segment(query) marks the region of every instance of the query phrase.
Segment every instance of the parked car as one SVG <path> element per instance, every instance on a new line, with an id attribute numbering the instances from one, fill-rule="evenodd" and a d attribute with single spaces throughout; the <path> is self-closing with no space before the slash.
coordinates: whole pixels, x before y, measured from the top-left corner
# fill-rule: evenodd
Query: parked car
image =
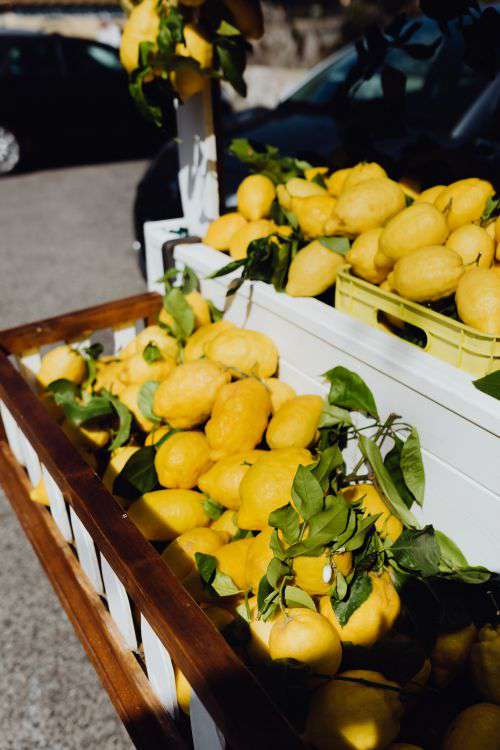
<path id="1" fill-rule="evenodd" d="M 118 160 L 128 158 L 151 158 L 169 136 L 144 120 L 138 112 L 128 92 L 127 76 L 122 69 L 116 48 L 92 40 L 21 31 L 0 30 L 0 175 L 23 169 Z"/>

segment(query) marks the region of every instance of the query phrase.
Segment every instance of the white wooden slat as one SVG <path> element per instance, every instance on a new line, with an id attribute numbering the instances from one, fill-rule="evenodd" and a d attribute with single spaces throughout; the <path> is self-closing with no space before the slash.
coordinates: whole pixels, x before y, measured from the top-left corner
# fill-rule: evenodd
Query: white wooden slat
<path id="1" fill-rule="evenodd" d="M 148 678 L 161 703 L 170 716 L 174 718 L 178 715 L 178 706 L 176 690 L 174 667 L 169 654 L 142 613 L 141 614 L 141 635 Z"/>
<path id="2" fill-rule="evenodd" d="M 19 369 L 21 373 L 30 386 L 34 389 L 36 385 L 36 378 L 41 366 L 41 355 L 38 349 L 27 353 L 18 359 Z"/>
<path id="3" fill-rule="evenodd" d="M 226 744 L 223 736 L 208 712 L 196 694 L 192 689 L 190 704 L 190 719 L 194 750 L 225 750 Z"/>
<path id="4" fill-rule="evenodd" d="M 134 339 L 136 335 L 136 330 L 134 324 L 128 324 L 128 325 L 117 327 L 113 330 L 114 344 L 114 353 L 116 354 Z"/>
<path id="5" fill-rule="evenodd" d="M 163 284 L 158 281 L 163 275 L 165 271 L 163 263 L 162 247 L 165 242 L 179 238 L 179 230 L 184 229 L 187 231 L 187 223 L 183 218 L 157 222 L 145 222 L 144 227 L 146 267 L 148 291 L 162 294 L 164 290 Z"/>
<path id="6" fill-rule="evenodd" d="M 135 631 L 130 602 L 125 588 L 108 562 L 102 553 L 100 553 L 102 575 L 106 597 L 110 613 L 122 636 L 128 648 L 132 650 L 137 650 L 138 645 Z"/>
<path id="7" fill-rule="evenodd" d="M 4 402 L 0 400 L 0 411 L 8 442 L 14 456 L 19 463 L 24 466 L 24 456 L 22 450 L 22 445 L 20 431 L 15 420 L 10 411 Z"/>
<path id="8" fill-rule="evenodd" d="M 41 465 L 38 457 L 30 442 L 23 433 L 19 429 L 20 441 L 21 447 L 24 459 L 24 464 L 27 470 L 30 481 L 33 486 L 37 485 L 41 478 L 42 474 Z"/>
<path id="9" fill-rule="evenodd" d="M 74 540 L 80 564 L 85 573 L 91 582 L 96 592 L 102 595 L 104 592 L 98 561 L 96 548 L 92 538 L 72 507 L 70 505 L 70 517 L 73 530 Z"/>
<path id="10" fill-rule="evenodd" d="M 63 495 L 59 487 L 46 467 L 42 463 L 42 473 L 46 489 L 49 499 L 51 513 L 56 524 L 65 541 L 70 542 L 74 541 L 66 503 Z"/>

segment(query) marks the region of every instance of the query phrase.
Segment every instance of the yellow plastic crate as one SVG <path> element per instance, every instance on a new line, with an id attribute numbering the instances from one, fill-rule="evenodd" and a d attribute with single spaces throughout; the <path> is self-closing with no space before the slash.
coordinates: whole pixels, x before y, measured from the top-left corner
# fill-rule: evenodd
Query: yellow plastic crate
<path id="1" fill-rule="evenodd" d="M 404 299 L 397 295 L 383 290 L 376 286 L 353 275 L 348 265 L 339 271 L 336 284 L 335 300 L 336 308 L 372 326 L 388 331 L 388 327 L 380 321 L 381 313 L 394 316 L 400 320 L 410 324 L 423 331 L 428 339 L 424 350 L 436 357 L 478 378 L 500 369 L 500 336 L 482 333 L 462 323 L 421 305 Z"/>

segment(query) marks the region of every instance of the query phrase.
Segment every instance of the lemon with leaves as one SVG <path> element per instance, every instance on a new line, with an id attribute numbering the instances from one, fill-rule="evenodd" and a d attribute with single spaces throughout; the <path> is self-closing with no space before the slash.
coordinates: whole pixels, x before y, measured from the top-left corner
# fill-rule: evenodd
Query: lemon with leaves
<path id="1" fill-rule="evenodd" d="M 159 482 L 163 487 L 173 489 L 177 488 L 184 489 L 190 489 L 196 486 L 200 476 L 211 467 L 210 450 L 207 439 L 202 432 L 190 431 L 174 433 L 159 447 L 156 453 L 154 463 Z"/>
<path id="2" fill-rule="evenodd" d="M 139 397 L 142 386 L 140 384 L 128 385 L 120 392 L 119 397 L 120 401 L 125 405 L 132 414 L 137 424 L 142 431 L 149 432 L 154 428 L 155 424 L 149 417 L 145 416 L 140 407 L 139 402 Z"/>
<path id="3" fill-rule="evenodd" d="M 456 303 L 459 316 L 463 322 L 484 333 L 495 335 L 500 335 L 500 273 L 493 269 L 472 268 L 463 275 L 458 284 L 456 295 Z"/>
<path id="4" fill-rule="evenodd" d="M 492 703 L 478 703 L 467 708 L 457 715 L 449 728 L 442 746 L 443 750 L 500 750 L 500 706 Z"/>
<path id="5" fill-rule="evenodd" d="M 351 503 L 360 503 L 363 508 L 365 516 L 379 516 L 375 523 L 375 527 L 383 539 L 388 538 L 393 542 L 397 540 L 403 531 L 403 525 L 399 519 L 391 513 L 379 492 L 372 484 L 360 484 L 343 490 L 344 497 Z"/>
<path id="6" fill-rule="evenodd" d="M 262 578 L 266 573 L 269 564 L 273 558 L 274 554 L 270 546 L 271 538 L 274 530 L 269 526 L 255 536 L 252 543 L 249 547 L 246 564 L 247 570 L 247 581 L 249 586 L 256 595 Z"/>
<path id="7" fill-rule="evenodd" d="M 253 538 L 246 538 L 231 542 L 221 547 L 215 551 L 214 556 L 217 560 L 217 570 L 226 575 L 230 578 L 239 590 L 244 591 L 248 588 L 247 570 L 246 563 L 249 548 L 253 542 Z"/>
<path id="8" fill-rule="evenodd" d="M 113 493 L 113 489 L 114 481 L 123 469 L 131 456 L 139 450 L 139 446 L 123 446 L 116 449 L 112 452 L 111 457 L 102 479 L 105 487 L 107 488 L 109 492 Z"/>
<path id="9" fill-rule="evenodd" d="M 345 577 L 351 573 L 352 569 L 352 554 L 349 552 L 337 553 L 330 555 L 327 549 L 321 556 L 315 557 L 299 556 L 294 558 L 293 565 L 296 585 L 311 595 L 316 596 L 323 596 L 330 592 L 337 571 Z"/>
<path id="10" fill-rule="evenodd" d="M 183 296 L 185 300 L 191 309 L 194 315 L 194 327 L 195 329 L 208 324 L 211 322 L 210 308 L 207 302 L 198 290 L 194 290 Z M 171 314 L 163 307 L 158 318 L 160 323 L 170 328 L 175 328 L 175 322 Z"/>
<path id="11" fill-rule="evenodd" d="M 53 382 L 60 379 L 65 379 L 77 384 L 82 383 L 85 378 L 87 373 L 87 369 L 85 361 L 81 354 L 67 345 L 62 345 L 52 349 L 44 355 L 41 360 L 41 365 L 37 377 L 38 382 L 45 388 Z"/>
<path id="12" fill-rule="evenodd" d="M 294 257 L 290 265 L 286 290 L 287 294 L 294 297 L 311 297 L 320 295 L 332 286 L 336 281 L 338 271 L 347 262 L 343 256 L 328 247 L 319 240 L 315 240 L 304 247 Z"/>
<path id="13" fill-rule="evenodd" d="M 128 511 L 129 517 L 147 539 L 154 541 L 171 541 L 184 532 L 197 527 L 208 526 L 210 520 L 204 508 L 204 496 L 200 493 L 192 490 L 178 489 L 165 489 L 146 493 L 131 505 Z"/>
<path id="14" fill-rule="evenodd" d="M 307 665 L 316 674 L 333 676 L 337 673 L 342 659 L 342 647 L 337 633 L 329 621 L 320 614 L 307 608 L 292 608 L 278 617 L 274 623 L 269 636 L 269 648 L 272 659 L 293 659 Z"/>
<path id="15" fill-rule="evenodd" d="M 273 222 L 265 219 L 255 221 L 251 221 L 235 232 L 231 239 L 229 246 L 229 253 L 234 260 L 240 260 L 246 257 L 249 245 L 256 240 L 265 238 L 271 235 L 277 231 L 277 227 Z"/>
<path id="16" fill-rule="evenodd" d="M 172 541 L 163 552 L 161 557 L 171 570 L 181 581 L 196 569 L 195 554 L 200 553 L 212 555 L 230 539 L 226 534 L 216 531 L 210 528 L 202 527 L 200 528 L 194 528 L 182 534 Z"/>
<path id="17" fill-rule="evenodd" d="M 304 395 L 288 400 L 271 419 L 266 432 L 266 440 L 270 448 L 274 450 L 289 448 L 307 448 L 316 440 L 319 420 L 325 403 L 323 397 L 312 395 Z"/>
<path id="18" fill-rule="evenodd" d="M 481 219 L 489 198 L 493 196 L 495 191 L 491 183 L 477 178 L 468 178 L 449 185 L 436 199 L 435 205 L 438 210 L 445 213 L 449 229 L 453 231 L 461 226 L 475 222 Z"/>
<path id="19" fill-rule="evenodd" d="M 121 358 L 137 354 L 143 354 L 145 349 L 149 346 L 153 345 L 156 347 L 163 358 L 177 359 L 179 348 L 178 341 L 158 325 L 149 325 L 138 334 L 130 345 L 120 352 Z"/>
<path id="20" fill-rule="evenodd" d="M 124 26 L 120 47 L 120 61 L 127 72 L 130 73 L 138 67 L 139 61 L 139 48 L 141 43 L 149 43 L 156 45 L 160 22 L 157 10 L 157 4 L 156 0 L 142 0 L 142 2 L 135 6 L 132 10 Z"/>
<path id="21" fill-rule="evenodd" d="M 500 625 L 495 626 L 488 624 L 480 630 L 477 642 L 473 644 L 470 655 L 470 664 L 473 681 L 476 688 L 483 697 L 487 700 L 500 706 Z"/>
<path id="22" fill-rule="evenodd" d="M 273 341 L 266 334 L 256 331 L 234 327 L 223 331 L 206 344 L 204 351 L 207 358 L 225 367 L 230 368 L 233 377 L 255 376 L 261 378 L 271 377 L 276 372 L 278 365 L 278 351 Z"/>
<path id="23" fill-rule="evenodd" d="M 231 241 L 236 232 L 243 228 L 247 223 L 246 219 L 238 212 L 232 212 L 224 215 L 213 221 L 209 226 L 203 241 L 207 245 L 219 251 L 228 251 L 230 246 Z"/>
<path id="24" fill-rule="evenodd" d="M 205 346 L 223 331 L 230 329 L 235 327 L 233 323 L 225 320 L 221 320 L 214 323 L 210 323 L 203 325 L 188 338 L 184 350 L 184 362 L 188 362 L 200 359 L 205 356 Z"/>
<path id="25" fill-rule="evenodd" d="M 449 233 L 447 223 L 443 214 L 432 205 L 425 203 L 414 203 L 391 219 L 385 227 L 380 237 L 379 250 L 394 263 L 403 257 L 423 247 L 438 245 L 444 245 Z"/>
<path id="26" fill-rule="evenodd" d="M 276 194 L 274 183 L 265 175 L 255 174 L 247 177 L 239 185 L 237 193 L 237 200 L 238 212 L 248 221 L 257 221 L 268 217 L 270 213 Z"/>
<path id="27" fill-rule="evenodd" d="M 460 280 L 465 270 L 461 256 L 454 251 L 443 246 L 428 246 L 415 251 L 401 258 L 395 265 L 392 280 L 392 288 L 403 298 L 417 302 L 428 302 L 435 301 L 448 296 L 456 291 Z"/>
<path id="28" fill-rule="evenodd" d="M 248 608 L 251 616 L 248 624 L 250 633 L 250 640 L 246 648 L 251 662 L 256 665 L 265 664 L 271 661 L 269 646 L 269 641 L 270 633 L 278 615 L 275 613 L 267 619 L 259 618 L 258 613 L 257 596 L 248 599 Z"/>
<path id="29" fill-rule="evenodd" d="M 260 458 L 264 452 L 260 450 L 251 450 L 237 453 L 219 460 L 209 469 L 199 477 L 198 484 L 199 488 L 213 500 L 226 508 L 236 510 L 240 505 L 240 496 L 239 492 L 241 481 L 252 464 Z"/>
<path id="30" fill-rule="evenodd" d="M 148 381 L 152 381 L 159 382 L 165 379 L 176 367 L 176 361 L 170 358 L 164 358 L 160 355 L 158 359 L 148 361 L 143 354 L 135 354 L 124 361 L 119 372 L 119 380 L 126 386 L 138 384 L 140 385 Z"/>

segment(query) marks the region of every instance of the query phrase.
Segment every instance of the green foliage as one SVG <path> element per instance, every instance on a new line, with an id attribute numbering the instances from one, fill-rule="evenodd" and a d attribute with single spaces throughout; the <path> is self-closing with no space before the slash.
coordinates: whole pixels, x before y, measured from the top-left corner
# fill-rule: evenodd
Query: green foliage
<path id="1" fill-rule="evenodd" d="M 331 384 L 329 396 L 329 403 L 347 409 L 362 412 L 374 417 L 378 419 L 378 413 L 375 401 L 371 391 L 361 377 L 355 373 L 341 366 L 337 366 L 324 374 L 324 376 Z"/>
<path id="2" fill-rule="evenodd" d="M 473 381 L 473 385 L 479 390 L 488 395 L 500 401 L 500 369 L 480 379 Z"/>
<path id="3" fill-rule="evenodd" d="M 225 510 L 224 506 L 221 505 L 210 497 L 206 496 L 204 500 L 204 509 L 207 515 L 214 521 L 218 519 L 223 514 Z"/>
<path id="4" fill-rule="evenodd" d="M 372 582 L 368 574 L 362 572 L 354 577 L 348 588 L 344 598 L 340 599 L 335 596 L 335 591 L 332 595 L 331 600 L 332 608 L 341 626 L 345 626 L 354 612 L 367 600 L 372 591 Z"/>
<path id="5" fill-rule="evenodd" d="M 153 407 L 154 396 L 159 386 L 159 383 L 155 381 L 147 381 L 140 386 L 137 402 L 142 415 L 147 419 L 154 423 L 158 423 L 162 420 L 154 414 Z"/>
<path id="6" fill-rule="evenodd" d="M 322 245 L 333 252 L 343 256 L 346 256 L 350 249 L 351 244 L 348 238 L 344 237 L 323 237 L 318 240 Z"/>
<path id="7" fill-rule="evenodd" d="M 144 360 L 149 364 L 164 359 L 159 348 L 154 342 L 149 342 L 144 349 L 142 355 Z"/>
<path id="8" fill-rule="evenodd" d="M 158 488 L 159 484 L 154 462 L 157 449 L 153 446 L 148 446 L 140 449 L 131 455 L 124 467 L 114 480 L 112 493 L 129 500 L 134 500 L 145 493 L 150 492 Z"/>
<path id="9" fill-rule="evenodd" d="M 264 147 L 265 151 L 258 151 L 246 138 L 237 138 L 232 141 L 229 149 L 229 153 L 248 166 L 252 171 L 269 177 L 276 185 L 285 183 L 290 179 L 297 177 L 304 178 L 304 172 L 312 166 L 305 161 L 282 155 L 276 147 L 268 145 Z"/>

